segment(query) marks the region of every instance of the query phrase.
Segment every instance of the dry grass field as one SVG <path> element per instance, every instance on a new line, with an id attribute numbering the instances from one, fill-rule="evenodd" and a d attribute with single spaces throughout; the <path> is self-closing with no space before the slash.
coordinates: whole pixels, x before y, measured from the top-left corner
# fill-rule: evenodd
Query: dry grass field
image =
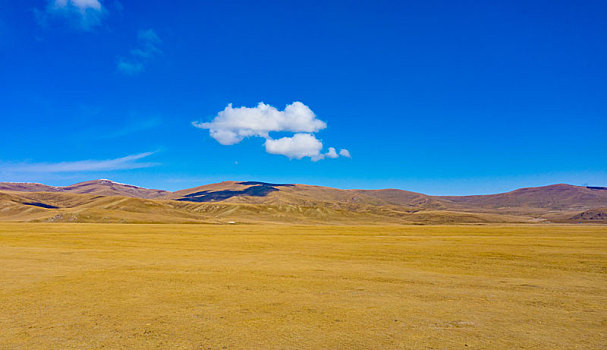
<path id="1" fill-rule="evenodd" d="M 607 349 L 607 226 L 383 226 L 187 225 L 50 224 L 1 223 L 0 228 L 0 349 L 87 349 L 110 348 L 147 349 L 322 349 Z"/>

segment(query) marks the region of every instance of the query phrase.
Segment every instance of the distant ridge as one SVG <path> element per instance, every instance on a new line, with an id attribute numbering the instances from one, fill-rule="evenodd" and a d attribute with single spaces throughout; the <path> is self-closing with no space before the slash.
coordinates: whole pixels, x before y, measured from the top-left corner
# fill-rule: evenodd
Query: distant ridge
<path id="1" fill-rule="evenodd" d="M 347 190 L 299 184 L 282 184 L 253 181 L 227 181 L 171 192 L 118 183 L 107 179 L 100 179 L 59 187 L 33 183 L 0 183 L 0 220 L 27 221 L 131 222 L 221 222 L 225 220 L 239 222 L 255 222 L 350 223 L 473 223 L 496 222 L 581 222 L 604 223 L 607 204 L 607 191 L 605 187 L 560 184 L 518 189 L 510 192 L 488 195 L 458 196 L 433 196 L 396 189 L 370 190 Z"/>
<path id="2" fill-rule="evenodd" d="M 28 183 L 6 182 L 0 182 L 0 191 L 7 191 L 30 192 L 57 192 L 61 191 L 61 187 L 50 186 L 37 183 Z"/>
<path id="3" fill-rule="evenodd" d="M 586 209 L 598 207 L 604 204 L 607 199 L 607 191 L 602 191 L 603 187 L 584 187 L 565 184 L 556 184 L 542 187 L 521 188 L 510 192 L 491 195 L 457 196 L 446 196 L 442 198 L 461 204 L 473 207 L 491 208 L 510 207 L 510 208 L 519 207 L 542 208 L 560 210 L 569 210 Z"/>
<path id="4" fill-rule="evenodd" d="M 150 189 L 120 183 L 105 179 L 98 179 L 61 187 L 49 186 L 37 183 L 16 183 L 6 182 L 0 183 L 0 191 L 35 192 L 63 192 L 87 194 L 93 194 L 105 196 L 124 196 L 138 198 L 156 198 L 171 193 L 167 191 Z"/>

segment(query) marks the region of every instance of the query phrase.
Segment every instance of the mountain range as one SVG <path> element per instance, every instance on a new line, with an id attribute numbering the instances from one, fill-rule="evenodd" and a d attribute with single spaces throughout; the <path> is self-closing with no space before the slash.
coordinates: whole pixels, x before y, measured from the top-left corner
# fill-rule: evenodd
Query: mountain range
<path id="1" fill-rule="evenodd" d="M 0 183 L 0 221 L 45 222 L 167 223 L 262 223 L 266 222 L 285 223 L 378 224 L 508 223 L 607 223 L 607 188 L 578 186 L 563 184 L 519 189 L 511 192 L 488 195 L 458 196 L 433 196 L 396 189 L 368 190 L 348 190 L 299 184 L 280 184 L 251 181 L 240 182 L 226 181 L 172 192 L 145 188 L 100 179 L 61 187 L 49 186 L 36 183 Z"/>

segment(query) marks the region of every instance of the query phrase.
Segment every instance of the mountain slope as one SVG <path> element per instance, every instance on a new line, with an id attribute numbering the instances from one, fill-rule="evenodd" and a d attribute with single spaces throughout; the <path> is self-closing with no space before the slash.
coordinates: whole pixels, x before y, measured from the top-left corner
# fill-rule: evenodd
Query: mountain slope
<path id="1" fill-rule="evenodd" d="M 570 218 L 569 221 L 576 223 L 607 223 L 607 208 L 595 208 L 597 209 L 592 209 L 584 211 Z"/>
<path id="2" fill-rule="evenodd" d="M 479 223 L 502 222 L 527 222 L 529 218 L 488 214 L 453 212 L 413 211 L 397 206 L 358 205 L 354 207 L 336 204 L 327 206 L 317 205 L 310 206 L 302 205 L 233 203 L 219 202 L 214 203 L 132 198 L 119 196 L 101 196 L 60 192 L 0 192 L 0 221 L 56 222 L 149 223 L 228 223 L 232 222 L 265 223 L 279 223 L 366 224 Z"/>
<path id="3" fill-rule="evenodd" d="M 137 198 L 157 198 L 165 195 L 171 192 L 160 190 L 150 189 L 119 183 L 104 179 L 96 180 L 83 182 L 61 188 L 66 192 L 77 193 L 92 194 L 106 196 L 125 196 Z"/>
<path id="4" fill-rule="evenodd" d="M 153 190 L 117 183 L 107 180 L 94 180 L 63 187 L 55 187 L 37 184 L 0 183 L 0 212 L 0 220 L 23 221 L 129 222 L 259 222 L 324 223 L 475 223 L 498 222 L 578 222 L 603 222 L 602 208 L 607 207 L 607 189 L 600 187 L 583 187 L 568 185 L 557 185 L 521 189 L 506 193 L 476 196 L 430 196 L 418 193 L 394 189 L 376 190 L 344 190 L 326 187 L 297 184 L 276 184 L 250 181 L 242 182 L 228 181 L 172 192 Z"/>
<path id="5" fill-rule="evenodd" d="M 600 207 L 607 205 L 607 189 L 600 187 L 585 187 L 561 184 L 547 186 L 517 189 L 517 190 L 505 193 L 490 195 L 460 196 L 451 196 L 435 197 L 472 208 L 482 208 L 486 209 L 505 208 L 538 208 L 556 210 L 580 210 Z"/>
<path id="6" fill-rule="evenodd" d="M 35 192 L 62 192 L 86 194 L 92 194 L 102 196 L 125 196 L 137 198 L 157 198 L 166 195 L 171 192 L 160 190 L 150 189 L 119 183 L 104 179 L 88 181 L 62 187 L 49 186 L 36 183 L 0 183 L 0 191 Z"/>
<path id="7" fill-rule="evenodd" d="M 448 201 L 438 197 L 434 197 L 419 193 L 395 189 L 383 189 L 379 190 L 349 190 L 364 195 L 372 197 L 387 203 L 398 205 L 439 209 L 453 208 L 454 206 Z"/>
<path id="8" fill-rule="evenodd" d="M 4 182 L 0 182 L 0 191 L 6 191 L 29 192 L 58 192 L 62 191 L 62 187 L 58 187 L 45 185 L 37 183 L 24 183 Z"/>
<path id="9" fill-rule="evenodd" d="M 343 205 L 369 204 L 384 205 L 389 203 L 355 191 L 335 189 L 327 187 L 296 184 L 278 184 L 250 181 L 242 182 L 227 181 L 219 183 L 201 186 L 174 192 L 164 198 L 181 201 L 202 202 L 218 202 L 264 204 L 321 205 L 328 206 L 339 203 Z"/>

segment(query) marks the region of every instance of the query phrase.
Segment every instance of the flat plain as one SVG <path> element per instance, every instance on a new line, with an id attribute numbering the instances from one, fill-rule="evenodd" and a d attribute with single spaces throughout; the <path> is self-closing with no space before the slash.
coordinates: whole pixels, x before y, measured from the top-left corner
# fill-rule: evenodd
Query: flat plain
<path id="1" fill-rule="evenodd" d="M 148 349 L 159 348 L 184 349 L 317 349 L 321 348 L 358 349 L 596 349 L 607 348 L 607 226 L 589 225 L 331 226 L 255 225 L 38 224 L 28 223 L 1 223 L 0 234 L 0 349 L 83 349 L 112 348 Z"/>

